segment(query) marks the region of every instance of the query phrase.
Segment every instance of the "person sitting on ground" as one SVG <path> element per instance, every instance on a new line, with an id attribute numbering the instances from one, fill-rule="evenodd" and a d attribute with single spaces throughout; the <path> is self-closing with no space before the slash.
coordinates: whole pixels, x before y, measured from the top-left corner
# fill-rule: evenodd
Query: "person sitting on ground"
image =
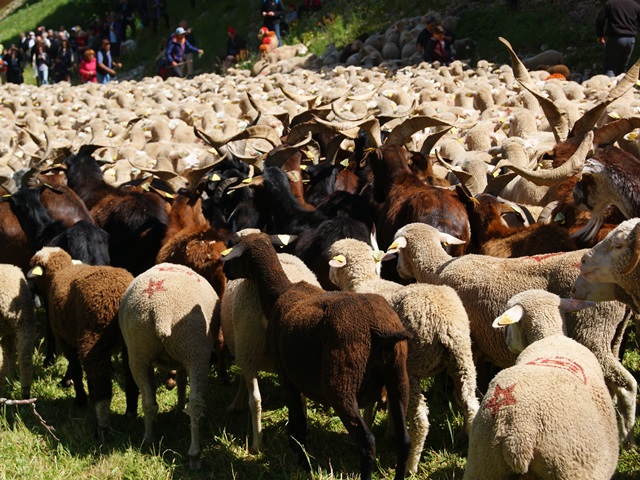
<path id="1" fill-rule="evenodd" d="M 235 28 L 232 26 L 227 29 L 228 38 L 226 54 L 223 62 L 222 69 L 224 73 L 234 63 L 241 61 L 246 60 L 248 53 L 245 40 L 238 34 Z"/>
<path id="2" fill-rule="evenodd" d="M 97 62 L 95 52 L 93 49 L 88 49 L 84 51 L 84 58 L 80 63 L 78 71 L 81 77 L 82 83 L 90 83 L 88 82 L 97 83 L 97 72 L 96 74 L 97 66 Z"/>
<path id="3" fill-rule="evenodd" d="M 169 74 L 175 76 L 182 78 L 184 78 L 184 73 L 183 68 L 185 63 L 184 58 L 184 54 L 190 52 L 196 52 L 202 55 L 204 51 L 193 45 L 185 39 L 186 32 L 184 28 L 178 27 L 170 39 L 166 49 L 165 55 L 168 66 L 171 70 Z"/>
<path id="4" fill-rule="evenodd" d="M 111 53 L 111 45 L 109 39 L 102 39 L 102 48 L 98 51 L 97 58 L 97 79 L 98 83 L 105 84 L 109 83 L 116 74 L 115 68 L 121 68 L 122 64 L 113 60 Z"/>
<path id="5" fill-rule="evenodd" d="M 437 19 L 431 15 L 425 18 L 425 27 L 419 35 L 416 41 L 416 45 L 418 52 L 422 53 L 424 61 L 428 61 L 426 57 L 425 49 L 429 40 L 433 35 L 434 29 L 439 25 Z M 449 53 L 449 57 L 453 57 L 452 45 L 455 40 L 453 33 L 446 29 L 444 29 L 444 34 L 443 38 L 445 47 Z"/>
<path id="6" fill-rule="evenodd" d="M 447 48 L 444 38 L 445 34 L 445 29 L 438 25 L 433 30 L 431 37 L 428 40 L 424 50 L 423 60 L 432 63 L 436 61 L 440 62 L 441 65 L 448 65 L 451 60 L 451 56 L 450 52 Z"/>

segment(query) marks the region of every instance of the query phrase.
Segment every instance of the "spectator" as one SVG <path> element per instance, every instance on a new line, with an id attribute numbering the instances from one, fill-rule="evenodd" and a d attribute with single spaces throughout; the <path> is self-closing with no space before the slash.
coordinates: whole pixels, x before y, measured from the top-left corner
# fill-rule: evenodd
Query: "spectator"
<path id="1" fill-rule="evenodd" d="M 433 36 L 433 32 L 439 25 L 437 20 L 434 16 L 430 16 L 425 19 L 425 29 L 422 30 L 416 41 L 416 45 L 418 52 L 422 53 L 424 61 L 432 61 L 427 58 L 426 46 L 429 41 Z M 452 45 L 455 39 L 453 33 L 445 29 L 444 30 L 444 34 L 442 38 L 445 47 L 448 53 L 449 61 L 451 60 L 453 56 Z"/>
<path id="2" fill-rule="evenodd" d="M 188 78 L 191 78 L 193 75 L 193 68 L 194 52 L 185 52 L 184 56 L 185 60 L 186 72 Z M 181 20 L 179 26 L 185 30 L 185 37 L 186 41 L 192 45 L 196 45 L 195 38 L 192 31 L 188 26 L 187 20 Z"/>
<path id="3" fill-rule="evenodd" d="M 122 41 L 127 40 L 127 27 L 131 28 L 131 37 L 135 37 L 136 31 L 136 23 L 133 6 L 129 0 L 119 0 L 118 11 L 118 19 L 122 27 Z"/>
<path id="4" fill-rule="evenodd" d="M 170 20 L 168 14 L 166 10 L 166 0 L 147 0 L 148 6 L 148 10 L 147 17 L 151 25 L 152 31 L 155 35 L 158 31 L 158 22 L 160 18 L 164 18 L 167 30 L 170 25 Z"/>
<path id="5" fill-rule="evenodd" d="M 183 27 L 178 27 L 172 36 L 167 46 L 165 54 L 167 65 L 171 70 L 169 75 L 177 76 L 183 78 L 184 74 L 183 70 L 184 64 L 184 54 L 190 52 L 198 52 L 199 54 L 203 54 L 203 50 L 189 43 L 185 38 L 186 32 Z"/>
<path id="6" fill-rule="evenodd" d="M 284 36 L 289 31 L 289 27 L 294 23 L 295 23 L 298 17 L 298 13 L 296 7 L 293 3 L 289 3 L 287 8 L 287 12 L 283 20 L 281 27 L 281 32 Z"/>
<path id="7" fill-rule="evenodd" d="M 29 50 L 29 37 L 23 32 L 20 33 L 20 38 L 19 42 L 18 47 L 21 51 L 23 55 L 26 55 Z"/>
<path id="8" fill-rule="evenodd" d="M 262 10 L 263 24 L 269 31 L 274 31 L 280 46 L 282 43 L 280 29 L 280 22 L 284 14 L 284 9 L 282 4 L 282 0 L 262 0 Z"/>
<path id="9" fill-rule="evenodd" d="M 63 39 L 52 67 L 52 82 L 57 83 L 61 81 L 70 81 L 70 71 L 74 64 L 74 54 L 68 39 Z"/>
<path id="10" fill-rule="evenodd" d="M 599 43 L 605 44 L 603 66 L 603 73 L 611 77 L 616 76 L 626 71 L 635 43 L 637 32 L 637 27 L 640 22 L 640 5 L 633 0 L 607 0 L 597 16 L 596 23 L 596 33 Z"/>
<path id="11" fill-rule="evenodd" d="M 96 58 L 95 51 L 91 49 L 87 49 L 84 53 L 84 57 L 79 66 L 79 71 L 81 78 L 82 83 L 97 82 L 97 63 Z"/>
<path id="12" fill-rule="evenodd" d="M 108 84 L 116 74 L 115 68 L 121 68 L 121 63 L 114 61 L 111 54 L 111 42 L 107 39 L 102 39 L 102 48 L 98 51 L 96 60 L 97 64 L 96 69 L 97 82 L 103 84 Z"/>
<path id="13" fill-rule="evenodd" d="M 123 38 L 122 25 L 116 16 L 115 12 L 111 12 L 108 16 L 108 35 L 107 37 L 110 43 L 111 53 L 118 60 L 120 56 L 120 46 Z"/>
<path id="14" fill-rule="evenodd" d="M 37 81 L 37 85 L 47 85 L 48 83 L 49 68 L 50 64 L 49 56 L 45 49 L 44 43 L 39 43 L 36 47 L 35 62 Z"/>
<path id="15" fill-rule="evenodd" d="M 3 84 L 7 83 L 7 68 L 4 61 L 4 47 L 1 43 L 0 46 L 0 82 Z"/>
<path id="16" fill-rule="evenodd" d="M 428 40 L 424 50 L 423 60 L 432 63 L 436 61 L 440 62 L 443 65 L 448 65 L 451 60 L 451 55 L 447 47 L 444 39 L 445 33 L 445 29 L 441 26 L 437 25 L 433 30 L 431 37 Z"/>
<path id="17" fill-rule="evenodd" d="M 18 48 L 14 45 L 12 45 L 7 53 L 3 57 L 4 63 L 7 69 L 7 83 L 21 84 L 24 82 L 23 73 L 24 66 L 23 62 L 23 58 Z"/>
<path id="18" fill-rule="evenodd" d="M 223 74 L 232 64 L 247 59 L 248 53 L 245 40 L 238 34 L 235 28 L 232 26 L 227 29 L 228 40 L 226 52 L 222 67 Z"/>
<path id="19" fill-rule="evenodd" d="M 263 56 L 272 51 L 276 49 L 279 45 L 278 39 L 274 31 L 269 31 L 266 27 L 262 27 L 259 31 L 257 37 L 260 42 L 259 49 Z"/>

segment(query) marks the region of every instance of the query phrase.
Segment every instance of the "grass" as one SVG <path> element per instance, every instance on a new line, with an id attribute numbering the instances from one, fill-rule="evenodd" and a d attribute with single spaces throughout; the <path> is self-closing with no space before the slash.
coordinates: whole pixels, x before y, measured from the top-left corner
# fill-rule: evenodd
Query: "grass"
<path id="1" fill-rule="evenodd" d="M 129 421 L 124 416 L 126 406 L 122 386 L 121 365 L 117 356 L 114 360 L 114 397 L 112 402 L 111 433 L 103 445 L 94 438 L 95 416 L 93 407 L 76 408 L 72 389 L 62 389 L 58 384 L 66 367 L 66 361 L 60 357 L 52 367 L 44 368 L 41 344 L 35 354 L 35 377 L 33 396 L 37 398 L 36 409 L 48 424 L 54 427 L 58 442 L 45 429 L 27 406 L 0 406 L 0 479 L 56 479 L 60 478 L 89 479 L 286 479 L 359 479 L 359 467 L 355 446 L 340 421 L 329 409 L 311 402 L 308 407 L 309 431 L 307 450 L 312 467 L 311 477 L 299 469 L 286 441 L 287 413 L 276 375 L 262 374 L 260 383 L 263 403 L 264 452 L 253 456 L 249 451 L 251 424 L 248 409 L 240 413 L 227 413 L 226 409 L 235 395 L 238 369 L 231 362 L 232 386 L 222 385 L 212 372 L 206 396 L 207 414 L 202 423 L 203 470 L 190 473 L 186 453 L 190 442 L 189 419 L 185 414 L 175 412 L 176 392 L 167 390 L 163 385 L 164 372 L 158 370 L 158 403 L 160 407 L 156 428 L 161 440 L 154 446 L 142 445 L 144 427 L 140 406 L 138 418 Z M 429 406 L 430 430 L 416 478 L 450 480 L 462 478 L 468 442 L 463 430 L 463 418 L 453 399 L 452 381 L 442 374 L 422 384 Z M 380 411 L 373 426 L 378 453 L 374 479 L 393 478 L 395 461 L 394 445 L 385 440 L 386 414 Z M 640 477 L 640 454 L 636 449 L 622 450 L 615 479 L 628 480 Z M 624 363 L 637 376 L 640 366 L 640 355 L 634 334 L 629 337 Z M 18 382 L 9 382 L 7 397 L 18 398 L 20 390 Z M 640 425 L 636 425 L 636 439 L 640 440 Z"/>

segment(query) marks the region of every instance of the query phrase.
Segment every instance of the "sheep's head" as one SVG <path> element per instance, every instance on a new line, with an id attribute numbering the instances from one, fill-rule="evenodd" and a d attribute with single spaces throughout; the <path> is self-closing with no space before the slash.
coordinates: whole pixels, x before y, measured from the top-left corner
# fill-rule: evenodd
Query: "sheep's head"
<path id="1" fill-rule="evenodd" d="M 599 302 L 616 300 L 616 289 L 617 285 L 613 283 L 597 283 L 587 281 L 583 275 L 579 275 L 574 282 L 571 292 L 571 298 Z"/>
<path id="2" fill-rule="evenodd" d="M 530 344 L 551 335 L 560 334 L 566 334 L 566 327 L 564 319 L 564 312 L 577 311 L 595 305 L 595 303 L 571 299 L 562 299 L 556 295 L 544 290 L 528 290 L 512 297 L 507 303 L 507 310 L 492 323 L 494 328 L 507 328 L 506 335 L 506 342 L 509 350 L 514 353 L 519 354 Z"/>
<path id="3" fill-rule="evenodd" d="M 284 246 L 294 239 L 294 236 L 286 235 L 269 235 L 262 233 L 249 233 L 251 234 L 240 236 L 236 236 L 231 242 L 236 244 L 221 253 L 221 259 L 224 263 L 223 271 L 228 280 L 243 278 L 253 278 L 257 267 L 270 264 L 267 260 L 268 256 L 275 252 L 273 246 Z"/>
<path id="4" fill-rule="evenodd" d="M 374 278 L 378 278 L 380 263 L 384 256 L 383 252 L 372 249 L 370 245 L 362 241 L 348 238 L 334 242 L 330 249 L 331 260 L 329 262 L 330 267 L 329 274 L 329 280 L 341 289 L 348 289 L 354 281 L 360 281 Z"/>
<path id="5" fill-rule="evenodd" d="M 422 223 L 413 223 L 405 226 L 396 232 L 393 243 L 387 248 L 386 255 L 398 255 L 397 269 L 398 273 L 402 279 L 416 279 L 416 274 L 415 270 L 416 266 L 412 260 L 418 256 L 420 250 L 434 250 L 440 248 L 440 244 L 447 245 L 457 245 L 464 244 L 465 242 L 453 236 L 440 231 L 429 225 Z"/>
<path id="6" fill-rule="evenodd" d="M 581 273 L 587 281 L 602 283 L 617 283 L 621 276 L 629 274 L 635 270 L 640 259 L 640 219 L 635 218 L 622 223 L 608 234 L 606 238 L 584 254 L 581 263 Z"/>

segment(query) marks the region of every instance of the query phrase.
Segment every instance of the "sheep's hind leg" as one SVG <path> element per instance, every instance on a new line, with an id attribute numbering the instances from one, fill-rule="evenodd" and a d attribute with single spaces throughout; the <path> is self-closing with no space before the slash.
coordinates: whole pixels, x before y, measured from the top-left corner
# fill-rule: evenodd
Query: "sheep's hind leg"
<path id="1" fill-rule="evenodd" d="M 355 439 L 359 451 L 361 467 L 361 480 L 370 480 L 372 477 L 373 466 L 375 461 L 376 450 L 375 443 L 375 437 L 369 429 L 360 414 L 358 405 L 354 398 L 353 404 L 349 406 L 341 404 L 333 406 L 338 416 L 351 436 Z"/>
<path id="2" fill-rule="evenodd" d="M 155 441 L 154 428 L 154 422 L 158 412 L 158 406 L 156 402 L 156 383 L 153 366 L 142 360 L 138 360 L 134 357 L 130 355 L 130 363 L 131 371 L 136 383 L 140 389 L 141 393 L 145 427 L 144 442 L 150 444 Z"/>
<path id="3" fill-rule="evenodd" d="M 191 438 L 191 443 L 188 454 L 190 461 L 190 470 L 200 470 L 201 466 L 201 461 L 200 456 L 201 452 L 200 445 L 200 424 L 201 418 L 205 416 L 206 405 L 203 396 L 207 380 L 207 369 L 197 368 L 191 368 L 189 377 L 190 383 L 189 401 L 186 407 L 186 413 L 190 416 Z M 178 379 L 181 377 L 179 373 Z"/>
<path id="4" fill-rule="evenodd" d="M 262 447 L 262 437 L 261 416 L 262 412 L 261 403 L 261 396 L 257 377 L 254 376 L 246 379 L 246 384 L 248 391 L 249 408 L 251 413 L 253 432 L 253 441 L 250 449 L 251 453 L 258 453 Z"/>
<path id="5" fill-rule="evenodd" d="M 83 382 L 83 370 L 79 359 L 77 350 L 67 344 L 61 343 L 61 348 L 65 357 L 67 358 L 69 364 L 67 370 L 73 382 L 75 393 L 75 404 L 78 406 L 86 406 L 88 402 L 87 395 L 84 389 Z"/>
<path id="6" fill-rule="evenodd" d="M 179 415 L 184 410 L 186 402 L 186 393 L 187 377 L 187 373 L 185 369 L 181 368 L 177 370 L 176 378 L 178 399 L 177 407 L 176 411 Z"/>
<path id="7" fill-rule="evenodd" d="M 311 467 L 308 457 L 305 450 L 306 443 L 307 425 L 305 410 L 300 392 L 291 384 L 281 377 L 281 383 L 284 389 L 285 393 L 289 421 L 288 426 L 288 432 L 290 448 L 297 454 L 299 466 L 309 472 Z"/>
<path id="8" fill-rule="evenodd" d="M 410 382 L 410 389 L 409 406 L 407 412 L 407 417 L 409 421 L 409 434 L 411 441 L 411 446 L 408 463 L 408 473 L 413 474 L 417 472 L 421 454 L 429 430 L 428 409 L 425 399 L 421 392 L 419 379 Z"/>
<path id="9" fill-rule="evenodd" d="M 23 329 L 17 336 L 17 348 L 19 371 L 21 387 L 21 394 L 23 399 L 30 399 L 33 373 L 33 352 L 36 333 L 35 324 L 31 323 L 31 325 L 23 325 Z"/>

